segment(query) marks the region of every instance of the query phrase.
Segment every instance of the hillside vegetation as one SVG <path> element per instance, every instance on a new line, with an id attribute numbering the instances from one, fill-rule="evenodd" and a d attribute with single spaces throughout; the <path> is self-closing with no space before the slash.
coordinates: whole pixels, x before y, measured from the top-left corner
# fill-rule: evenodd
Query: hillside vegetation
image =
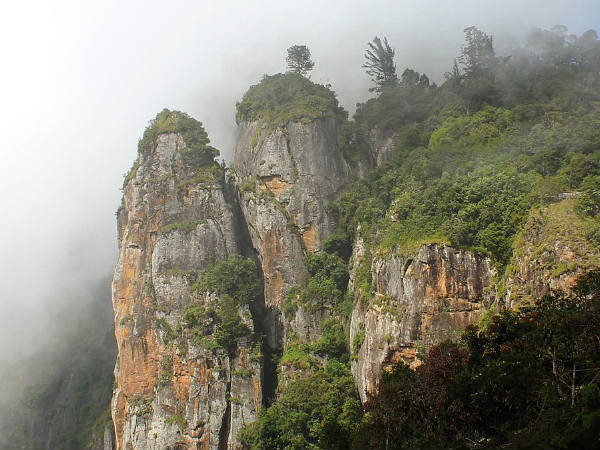
<path id="1" fill-rule="evenodd" d="M 580 239 L 587 240 L 586 249 L 599 247 L 600 173 L 600 42 L 592 30 L 579 37 L 568 35 L 563 27 L 536 31 L 510 56 L 496 56 L 489 36 L 474 28 L 467 29 L 465 47 L 439 87 L 409 68 L 395 81 L 380 85 L 379 95 L 358 106 L 354 119 L 343 123 L 340 144 L 357 177 L 333 207 L 340 224 L 337 232 L 328 240 L 323 257 L 347 261 L 359 228 L 367 257 L 386 253 L 410 254 L 423 243 L 446 243 L 488 255 L 496 268 L 500 284 L 523 243 L 519 234 L 533 215 L 555 211 L 566 196 L 576 213 L 575 223 L 562 225 L 564 230 L 575 229 L 573 247 L 580 248 Z M 496 314 L 491 309 L 478 326 L 468 328 L 456 342 L 447 342 L 429 349 L 423 365 L 416 372 L 400 363 L 384 375 L 378 395 L 372 396 L 362 411 L 356 392 L 344 388 L 350 362 L 364 335 L 358 334 L 355 343 L 327 356 L 328 364 L 318 363 L 318 348 L 299 343 L 290 346 L 281 361 L 313 374 L 281 388 L 281 394 L 243 434 L 243 439 L 252 449 L 421 448 L 597 448 L 600 444 L 600 345 L 598 272 L 584 276 L 573 294 L 556 293 L 534 300 L 534 306 Z M 347 342 L 352 296 L 336 286 L 334 273 L 315 273 L 287 300 L 288 311 L 334 298 L 334 316 L 339 328 L 329 327 L 331 342 Z M 374 167 L 378 149 L 374 146 L 373 132 L 392 140 L 384 162 L 364 175 L 364 167 Z M 355 282 L 368 293 L 371 281 L 368 262 L 359 266 Z"/>

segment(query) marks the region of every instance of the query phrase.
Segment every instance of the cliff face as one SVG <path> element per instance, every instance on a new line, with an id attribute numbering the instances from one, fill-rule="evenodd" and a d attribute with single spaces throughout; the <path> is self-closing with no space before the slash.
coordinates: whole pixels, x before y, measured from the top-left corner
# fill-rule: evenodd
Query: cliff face
<path id="1" fill-rule="evenodd" d="M 158 134 L 153 145 L 141 153 L 124 187 L 123 204 L 118 213 L 120 255 L 113 280 L 113 302 L 119 355 L 115 369 L 117 382 L 112 403 L 116 448 L 239 448 L 238 433 L 246 423 L 255 421 L 266 389 L 265 370 L 254 332 L 262 332 L 271 351 L 285 350 L 289 336 L 311 345 L 322 336 L 322 323 L 331 316 L 329 305 L 307 311 L 301 304 L 286 318 L 283 302 L 294 286 L 302 286 L 308 276 L 305 259 L 310 252 L 319 252 L 335 225 L 327 207 L 348 179 L 348 167 L 338 147 L 338 124 L 334 117 L 327 115 L 307 122 L 293 121 L 271 130 L 258 122 L 241 122 L 235 153 L 233 182 L 227 181 L 218 165 L 191 167 L 185 159 L 187 148 L 182 134 L 173 132 Z M 419 360 L 418 348 L 439 342 L 476 320 L 484 305 L 491 272 L 488 261 L 469 252 L 459 252 L 444 246 L 424 246 L 411 257 L 383 256 L 368 260 L 375 293 L 371 294 L 356 282 L 365 254 L 360 238 L 354 247 L 350 285 L 357 295 L 352 316 L 349 346 L 354 350 L 353 372 L 362 400 L 376 389 L 377 381 L 386 364 L 402 360 L 415 366 Z M 236 313 L 248 331 L 231 350 L 207 345 L 215 328 L 193 335 L 186 327 L 186 310 L 191 304 L 203 311 L 215 310 L 226 300 L 213 292 L 193 291 L 192 284 L 209 266 L 234 254 L 257 254 L 264 282 L 264 303 L 239 307 Z M 282 386 L 303 375 L 293 367 L 281 367 Z"/>
<path id="2" fill-rule="evenodd" d="M 380 129 L 376 127 L 370 130 L 368 138 L 369 149 L 376 166 L 379 166 L 390 159 L 393 153 L 394 145 L 394 141 L 396 137 L 392 132 L 392 134 L 384 132 Z"/>
<path id="3" fill-rule="evenodd" d="M 122 206 L 118 212 L 119 257 L 113 280 L 113 299 L 118 355 L 115 371 L 116 383 L 112 403 L 117 448 L 161 449 L 166 448 L 238 448 L 235 435 L 245 422 L 254 420 L 262 399 L 260 360 L 252 359 L 247 340 L 241 339 L 233 353 L 220 349 L 208 349 L 194 344 L 181 328 L 182 316 L 190 298 L 190 286 L 197 274 L 211 264 L 243 250 L 243 233 L 227 183 L 214 165 L 206 168 L 191 168 L 182 160 L 186 145 L 180 133 L 160 134 L 148 152 L 141 152 L 129 180 L 124 187 Z M 207 292 L 201 299 L 206 305 L 220 300 Z M 250 319 L 248 325 L 251 330 L 254 322 Z"/>
<path id="4" fill-rule="evenodd" d="M 321 250 L 324 239 L 332 232 L 335 225 L 328 211 L 327 207 L 347 180 L 348 168 L 338 147 L 338 125 L 334 117 L 327 116 L 307 122 L 292 121 L 274 130 L 265 129 L 260 121 L 241 123 L 235 152 L 234 167 L 239 178 L 240 204 L 249 229 L 251 240 L 261 262 L 265 283 L 265 302 L 268 313 L 267 323 L 269 344 L 272 348 L 281 347 L 284 341 L 285 329 L 283 311 L 283 300 L 293 286 L 301 284 L 307 277 L 305 252 L 316 252 Z M 292 331 L 309 340 L 318 332 L 320 321 L 309 317 L 300 310 L 296 318 L 289 323 Z"/>
<path id="5" fill-rule="evenodd" d="M 354 249 L 350 287 L 355 293 L 355 302 L 352 314 L 350 333 L 350 341 L 353 358 L 351 366 L 362 402 L 366 401 L 368 394 L 375 393 L 380 375 L 387 365 L 401 361 L 415 367 L 420 364 L 423 349 L 452 337 L 466 326 L 475 322 L 494 295 L 487 291 L 493 274 L 488 259 L 468 251 L 459 251 L 443 245 L 424 245 L 413 254 L 406 256 L 376 256 L 370 263 L 365 258 L 363 243 L 359 237 Z M 366 270 L 371 274 L 373 292 L 365 292 L 366 288 L 360 286 L 358 278 L 361 264 L 367 264 Z"/>
<path id="6" fill-rule="evenodd" d="M 529 302 L 546 294 L 553 290 L 559 290 L 569 293 L 579 275 L 600 264 L 600 249 L 591 237 L 597 228 L 591 219 L 583 219 L 575 213 L 575 199 L 567 198 L 560 202 L 532 211 L 524 230 L 517 236 L 512 263 L 507 269 L 506 292 L 501 292 L 502 300 L 511 308 L 522 302 Z"/>
<path id="7" fill-rule="evenodd" d="M 310 285 L 307 263 L 318 258 L 335 225 L 328 207 L 348 180 L 348 167 L 338 146 L 339 124 L 332 113 L 308 120 L 293 120 L 275 127 L 261 120 L 240 122 L 233 171 L 230 175 L 213 161 L 195 157 L 185 141 L 185 133 L 163 131 L 153 134 L 151 145 L 143 148 L 124 186 L 122 207 L 118 210 L 119 257 L 113 280 L 113 302 L 118 353 L 112 409 L 116 449 L 153 449 L 174 448 L 233 449 L 242 447 L 237 437 L 244 425 L 257 420 L 258 410 L 275 392 L 275 369 L 271 357 L 283 352 L 279 369 L 281 389 L 328 362 L 326 356 L 315 354 L 313 345 L 324 335 L 323 323 L 346 319 L 333 309 L 333 299 L 319 298 L 317 303 L 299 302 L 298 292 Z M 600 262 L 597 246 L 587 241 L 592 226 L 573 213 L 573 199 L 535 211 L 516 243 L 504 290 L 497 293 L 493 281 L 497 275 L 486 257 L 468 250 L 458 250 L 442 244 L 422 245 L 410 253 L 371 253 L 358 231 L 349 265 L 350 277 L 348 289 L 354 296 L 350 324 L 351 369 L 362 402 L 377 391 L 378 380 L 387 366 L 401 361 L 417 368 L 428 347 L 454 337 L 468 325 L 473 324 L 495 299 L 511 305 L 512 299 L 540 295 L 551 288 L 568 289 L 579 272 Z M 205 273 L 235 255 L 249 256 L 258 262 L 261 295 L 243 305 L 196 282 Z M 217 345 L 215 317 L 229 304 L 225 316 L 236 337 L 226 345 Z M 385 161 L 393 146 L 393 138 L 372 132 L 372 143 L 376 163 Z M 312 363 L 298 365 L 285 351 L 303 348 Z M 346 284 L 344 261 L 336 255 L 344 272 L 341 284 Z M 203 136 L 191 136 L 195 149 Z"/>

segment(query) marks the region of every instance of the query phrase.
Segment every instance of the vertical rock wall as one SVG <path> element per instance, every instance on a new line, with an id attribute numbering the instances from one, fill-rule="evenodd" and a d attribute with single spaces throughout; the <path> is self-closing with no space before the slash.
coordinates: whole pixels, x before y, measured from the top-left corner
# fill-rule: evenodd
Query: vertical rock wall
<path id="1" fill-rule="evenodd" d="M 210 171 L 203 176 L 198 176 L 198 169 L 187 168 L 180 157 L 185 145 L 181 134 L 170 133 L 159 135 L 152 149 L 139 155 L 135 171 L 124 187 L 122 207 L 118 211 L 119 256 L 113 280 L 113 298 L 118 356 L 115 372 L 116 380 L 112 404 L 116 449 L 213 448 L 239 448 L 235 435 L 245 422 L 253 421 L 262 402 L 262 368 L 260 360 L 253 359 L 245 341 L 240 341 L 234 356 L 222 349 L 211 350 L 192 344 L 181 329 L 181 317 L 190 298 L 190 285 L 200 272 L 209 265 L 234 253 L 241 253 L 245 244 L 240 238 L 246 235 L 235 213 L 235 206 L 224 179 L 210 176 Z M 218 302 L 216 296 L 206 294 L 205 303 Z M 231 400 L 235 393 L 235 405 Z"/>
<path id="2" fill-rule="evenodd" d="M 328 211 L 328 205 L 347 181 L 348 168 L 338 147 L 339 126 L 332 114 L 307 122 L 292 122 L 271 130 L 263 127 L 262 121 L 241 123 L 234 158 L 234 167 L 238 177 L 241 207 L 248 226 L 252 243 L 259 256 L 264 274 L 269 344 L 273 349 L 283 345 L 285 329 L 282 310 L 284 299 L 291 287 L 302 283 L 308 275 L 305 266 L 306 252 L 315 252 L 320 250 L 325 239 L 333 230 L 335 225 Z M 311 323 L 310 318 L 299 318 L 300 323 Z M 293 330 L 306 335 L 306 330 Z"/>
<path id="3" fill-rule="evenodd" d="M 474 323 L 487 305 L 492 301 L 494 293 L 488 290 L 493 273 L 487 258 L 468 251 L 458 251 L 443 245 L 425 245 L 413 254 L 408 256 L 387 255 L 374 257 L 371 261 L 366 261 L 364 247 L 359 236 L 354 249 L 350 286 L 355 292 L 355 302 L 351 321 L 350 340 L 352 355 L 352 369 L 362 401 L 366 401 L 368 394 L 376 392 L 378 381 L 386 365 L 402 361 L 414 367 L 420 363 L 421 354 L 427 347 L 453 337 L 468 325 Z M 370 266 L 373 292 L 365 292 L 357 284 L 357 269 L 361 262 Z"/>
<path id="4" fill-rule="evenodd" d="M 554 290 L 570 292 L 578 277 L 582 274 L 600 265 L 600 249 L 597 243 L 588 237 L 596 227 L 592 220 L 579 217 L 575 211 L 575 200 L 571 198 L 532 211 L 527 223 L 515 240 L 515 246 L 511 263 L 508 267 L 505 288 L 500 294 L 505 306 L 516 307 L 523 303 L 528 303 Z"/>

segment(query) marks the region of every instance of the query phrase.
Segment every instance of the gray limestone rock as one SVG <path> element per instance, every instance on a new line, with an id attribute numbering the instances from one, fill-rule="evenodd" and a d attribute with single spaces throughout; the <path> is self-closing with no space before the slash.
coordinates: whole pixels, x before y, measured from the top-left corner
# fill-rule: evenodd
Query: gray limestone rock
<path id="1" fill-rule="evenodd" d="M 267 309 L 267 324 L 269 345 L 274 349 L 284 345 L 286 329 L 282 308 L 285 297 L 293 286 L 301 284 L 307 277 L 305 265 L 305 252 L 319 252 L 327 236 L 333 231 L 335 225 L 327 207 L 348 179 L 349 170 L 338 146 L 339 125 L 331 113 L 321 118 L 306 122 L 292 122 L 272 130 L 263 129 L 262 122 L 241 122 L 234 157 L 234 165 L 240 189 L 240 203 L 250 234 L 251 240 L 261 262 L 265 283 L 265 302 Z M 311 317 L 301 310 L 289 325 L 289 329 L 301 335 L 318 333 L 319 326 L 314 326 L 321 318 Z"/>
<path id="2" fill-rule="evenodd" d="M 430 346 L 453 337 L 468 325 L 475 322 L 485 307 L 492 301 L 494 293 L 488 289 L 493 273 L 487 258 L 468 251 L 459 251 L 444 245 L 423 245 L 413 255 L 384 255 L 374 257 L 370 264 L 371 269 L 373 293 L 366 293 L 354 287 L 356 267 L 365 255 L 360 236 L 355 246 L 352 262 L 353 270 L 350 287 L 355 289 L 355 303 L 351 320 L 350 341 L 353 353 L 352 369 L 362 401 L 366 401 L 367 394 L 376 392 L 378 382 L 382 371 L 388 364 L 402 361 L 414 367 L 420 364 L 422 353 Z"/>
<path id="3" fill-rule="evenodd" d="M 254 356 L 248 340 L 241 340 L 232 356 L 224 349 L 209 350 L 195 345 L 181 329 L 182 315 L 190 299 L 190 286 L 202 270 L 217 261 L 235 253 L 242 253 L 249 245 L 246 232 L 225 178 L 211 176 L 211 169 L 202 174 L 184 164 L 180 152 L 186 147 L 182 136 L 176 133 L 159 135 L 153 149 L 140 153 L 137 169 L 124 188 L 123 202 L 118 214 L 120 252 L 113 281 L 113 306 L 115 313 L 115 330 L 119 354 L 115 370 L 117 382 L 112 401 L 112 413 L 115 426 L 115 448 L 122 449 L 206 448 L 241 448 L 236 436 L 244 424 L 256 419 L 262 400 L 262 359 Z M 253 330 L 251 311 L 241 311 L 249 328 Z M 206 302 L 219 302 L 218 298 L 207 294 Z"/>

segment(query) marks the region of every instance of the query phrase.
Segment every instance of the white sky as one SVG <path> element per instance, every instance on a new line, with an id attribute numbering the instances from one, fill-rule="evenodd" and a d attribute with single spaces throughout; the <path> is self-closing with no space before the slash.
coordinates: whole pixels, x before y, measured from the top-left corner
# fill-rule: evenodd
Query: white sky
<path id="1" fill-rule="evenodd" d="M 235 134 L 234 107 L 250 84 L 256 83 L 264 73 L 274 73 L 285 70 L 285 49 L 294 43 L 309 45 L 316 65 L 312 80 L 331 83 L 347 110 L 368 97 L 369 80 L 361 68 L 366 43 L 376 35 L 386 36 L 395 48 L 398 71 L 410 66 L 438 81 L 460 51 L 464 28 L 473 24 L 497 36 L 496 45 L 502 45 L 502 38 L 534 25 L 548 28 L 559 22 L 578 34 L 590 28 L 600 29 L 599 1 L 513 0 L 495 1 L 347 1 L 197 1 L 110 0 L 96 1 L 19 1 L 4 2 L 0 18 L 0 101 L 0 187 L 3 214 L 0 220 L 0 352 L 8 356 L 6 344 L 14 347 L 21 336 L 37 337 L 26 325 L 39 326 L 39 305 L 51 305 L 74 285 L 88 282 L 112 271 L 116 249 L 114 210 L 118 208 L 123 173 L 130 167 L 136 155 L 136 143 L 149 119 L 164 107 L 183 110 L 203 122 L 213 142 L 229 159 Z"/>

